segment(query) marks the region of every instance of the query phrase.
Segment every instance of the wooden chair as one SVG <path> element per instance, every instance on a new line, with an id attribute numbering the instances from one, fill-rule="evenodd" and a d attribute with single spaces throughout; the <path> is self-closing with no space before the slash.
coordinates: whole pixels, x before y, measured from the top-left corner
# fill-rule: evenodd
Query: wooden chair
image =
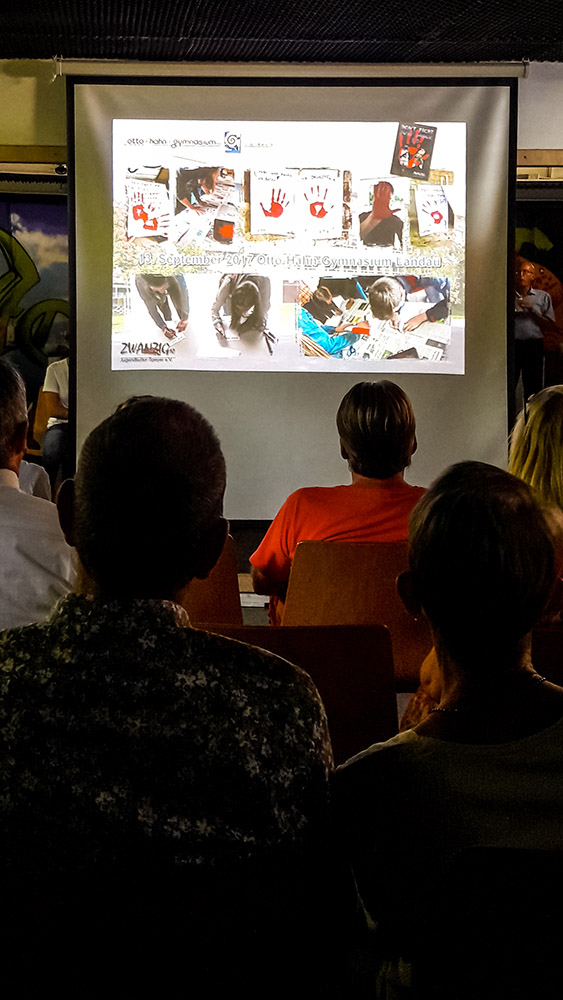
<path id="1" fill-rule="evenodd" d="M 430 631 L 425 619 L 416 620 L 408 614 L 397 593 L 395 582 L 398 575 L 407 568 L 407 542 L 358 543 L 315 541 L 305 541 L 298 544 L 292 566 L 281 625 L 386 624 L 391 635 L 396 686 L 398 690 L 414 691 L 418 687 L 420 664 L 433 645 Z"/>
<path id="2" fill-rule="evenodd" d="M 326 708 L 335 760 L 338 765 L 373 743 L 384 741 L 396 734 L 398 726 L 391 645 L 388 629 L 380 625 L 290 627 L 210 625 L 200 627 L 265 649 L 303 668 L 312 677 Z"/>
<path id="3" fill-rule="evenodd" d="M 217 622 L 241 625 L 243 621 L 238 582 L 236 555 L 234 541 L 231 535 L 228 535 L 221 555 L 217 564 L 205 580 L 193 579 L 189 588 L 186 605 L 190 620 L 193 625 L 203 622 L 207 624 Z"/>

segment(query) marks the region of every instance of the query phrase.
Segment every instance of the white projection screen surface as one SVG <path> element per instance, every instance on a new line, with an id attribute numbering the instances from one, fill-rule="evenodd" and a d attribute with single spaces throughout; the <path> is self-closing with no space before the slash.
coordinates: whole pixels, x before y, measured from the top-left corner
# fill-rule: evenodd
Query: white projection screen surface
<path id="1" fill-rule="evenodd" d="M 76 280 L 76 382 L 78 447 L 90 429 L 128 395 L 148 393 L 184 399 L 202 411 L 218 431 L 229 467 L 226 513 L 230 518 L 270 518 L 293 488 L 349 481 L 340 456 L 334 416 L 342 395 L 359 379 L 393 378 L 409 393 L 417 419 L 418 450 L 406 478 L 424 486 L 449 463 L 470 458 L 505 466 L 507 423 L 507 242 L 512 103 L 517 85 L 509 80 L 394 81 L 314 78 L 288 79 L 197 79 L 170 82 L 70 80 L 73 101 Z"/>

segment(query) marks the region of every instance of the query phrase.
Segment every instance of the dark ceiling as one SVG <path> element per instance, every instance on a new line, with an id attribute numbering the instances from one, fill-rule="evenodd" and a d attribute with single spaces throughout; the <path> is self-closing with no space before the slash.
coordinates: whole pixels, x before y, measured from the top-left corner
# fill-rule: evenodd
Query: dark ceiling
<path id="1" fill-rule="evenodd" d="M 129 3 L 112 0 L 4 0 L 1 19 L 0 58 L 97 58 L 127 60 L 242 62 L 276 61 L 358 63 L 407 63 L 535 60 L 542 61 L 563 61 L 563 3 L 559 0 L 545 0 L 540 4 L 519 0 L 437 0 L 423 3 L 410 0 L 382 3 L 375 0 L 317 0 L 286 2 L 274 0 L 139 0 Z"/>

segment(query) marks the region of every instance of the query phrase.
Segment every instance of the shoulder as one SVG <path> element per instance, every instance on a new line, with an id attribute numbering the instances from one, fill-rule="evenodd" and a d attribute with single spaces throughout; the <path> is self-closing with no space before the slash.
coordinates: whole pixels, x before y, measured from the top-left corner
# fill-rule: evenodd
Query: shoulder
<path id="1" fill-rule="evenodd" d="M 0 507 L 4 510 L 11 509 L 18 512 L 18 516 L 22 518 L 27 526 L 37 524 L 47 528 L 54 527 L 60 532 L 57 510 L 55 504 L 45 498 L 35 496 L 20 489 L 10 489 L 2 490 Z"/>
<path id="2" fill-rule="evenodd" d="M 285 691 L 290 696 L 300 697 L 304 704 L 317 706 L 321 703 L 319 694 L 310 676 L 299 667 L 263 649 L 213 633 L 191 628 L 181 629 L 181 644 L 185 649 L 185 654 L 193 666 L 199 661 L 206 666 L 209 671 L 224 682 L 238 684 L 243 682 L 265 693 L 280 695 Z"/>
<path id="3" fill-rule="evenodd" d="M 412 730 L 408 730 L 383 743 L 378 743 L 373 745 L 337 767 L 334 776 L 334 784 L 340 795 L 346 798 L 351 797 L 360 791 L 368 793 L 370 788 L 379 790 L 385 787 L 395 787 L 400 774 L 418 754 L 421 749 L 425 749 L 428 741 L 418 735 Z"/>

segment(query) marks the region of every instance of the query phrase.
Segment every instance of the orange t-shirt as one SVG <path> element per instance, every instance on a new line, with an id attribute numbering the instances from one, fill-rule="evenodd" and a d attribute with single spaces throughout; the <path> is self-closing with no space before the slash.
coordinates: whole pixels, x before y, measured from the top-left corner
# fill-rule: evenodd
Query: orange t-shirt
<path id="1" fill-rule="evenodd" d="M 366 480 L 346 486 L 302 488 L 291 494 L 277 514 L 260 545 L 250 558 L 250 563 L 272 580 L 283 582 L 289 579 L 291 564 L 298 543 L 305 540 L 364 541 L 399 541 L 408 538 L 408 524 L 410 513 L 425 491 L 420 487 L 411 486 L 402 480 L 393 478 L 386 480 Z M 272 599 L 270 605 L 272 622 L 276 623 L 276 599 Z"/>

